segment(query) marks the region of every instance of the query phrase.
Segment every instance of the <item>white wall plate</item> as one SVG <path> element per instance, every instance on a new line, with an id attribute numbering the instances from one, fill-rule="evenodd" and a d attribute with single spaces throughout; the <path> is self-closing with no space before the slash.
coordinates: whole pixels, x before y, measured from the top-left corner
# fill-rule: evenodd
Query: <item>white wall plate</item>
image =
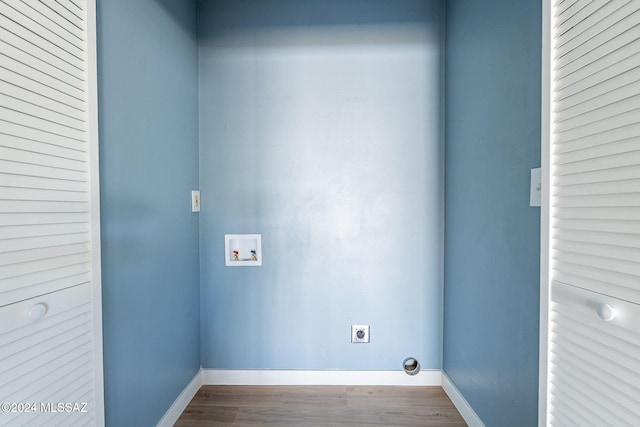
<path id="1" fill-rule="evenodd" d="M 530 193 L 530 207 L 541 207 L 541 168 L 535 168 L 531 170 Z"/>

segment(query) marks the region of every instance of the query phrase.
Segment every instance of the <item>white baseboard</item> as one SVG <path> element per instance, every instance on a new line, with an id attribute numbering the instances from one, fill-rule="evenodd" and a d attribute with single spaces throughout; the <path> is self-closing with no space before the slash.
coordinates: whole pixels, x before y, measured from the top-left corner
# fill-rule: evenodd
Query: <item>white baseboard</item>
<path id="1" fill-rule="evenodd" d="M 484 423 L 481 420 L 463 396 L 444 371 L 442 373 L 442 387 L 466 422 L 471 427 L 485 427 Z"/>
<path id="2" fill-rule="evenodd" d="M 203 379 L 202 369 L 200 369 L 191 381 L 185 388 L 167 411 L 161 420 L 158 422 L 157 427 L 172 427 L 178 419 L 202 385 L 202 377 Z"/>
<path id="3" fill-rule="evenodd" d="M 417 375 L 411 376 L 402 371 L 344 371 L 324 370 L 320 371 L 300 370 L 227 370 L 203 369 L 203 385 L 355 385 L 404 386 L 441 386 L 441 370 L 422 370 Z"/>

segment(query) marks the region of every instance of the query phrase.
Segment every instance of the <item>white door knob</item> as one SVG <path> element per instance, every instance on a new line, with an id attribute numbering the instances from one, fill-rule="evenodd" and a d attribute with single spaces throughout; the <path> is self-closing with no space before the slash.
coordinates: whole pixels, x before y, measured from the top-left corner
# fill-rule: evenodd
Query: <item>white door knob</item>
<path id="1" fill-rule="evenodd" d="M 46 314 L 48 310 L 48 306 L 44 303 L 38 303 L 31 307 L 28 311 L 28 316 L 30 320 L 34 321 L 42 319 Z"/>
<path id="2" fill-rule="evenodd" d="M 616 316 L 616 312 L 614 308 L 610 305 L 605 303 L 600 303 L 602 304 L 598 304 L 596 310 L 598 315 L 601 319 L 605 321 L 609 321 L 613 320 Z"/>

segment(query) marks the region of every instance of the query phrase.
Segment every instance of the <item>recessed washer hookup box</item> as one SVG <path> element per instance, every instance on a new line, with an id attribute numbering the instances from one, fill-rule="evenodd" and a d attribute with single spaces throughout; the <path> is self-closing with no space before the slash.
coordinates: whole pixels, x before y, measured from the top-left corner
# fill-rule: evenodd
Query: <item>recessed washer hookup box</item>
<path id="1" fill-rule="evenodd" d="M 262 266 L 261 238 L 261 234 L 227 234 L 225 237 L 225 266 Z"/>

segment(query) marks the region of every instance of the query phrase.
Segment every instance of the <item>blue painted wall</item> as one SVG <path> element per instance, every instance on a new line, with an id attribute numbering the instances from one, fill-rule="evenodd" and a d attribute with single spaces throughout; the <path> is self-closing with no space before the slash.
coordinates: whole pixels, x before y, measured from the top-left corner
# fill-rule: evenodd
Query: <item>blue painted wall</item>
<path id="1" fill-rule="evenodd" d="M 306 369 L 399 370 L 404 356 L 416 356 L 424 368 L 441 368 L 442 298 L 442 237 L 441 87 L 443 2 L 439 1 L 403 0 L 333 0 L 310 2 L 288 0 L 202 1 L 199 12 L 200 178 L 203 211 L 201 217 L 202 363 L 205 368 L 236 369 Z M 224 266 L 224 233 L 262 233 L 263 267 L 237 268 Z M 350 343 L 350 324 L 371 324 L 371 344 L 356 345 Z"/>
<path id="2" fill-rule="evenodd" d="M 538 336 L 539 306 L 539 209 L 529 207 L 529 169 L 540 166 L 541 4 L 539 0 L 518 1 L 498 0 L 458 0 L 446 2 L 446 187 L 444 369 L 487 426 L 537 426 Z"/>
<path id="3" fill-rule="evenodd" d="M 109 426 L 154 426 L 200 368 L 198 216 L 190 212 L 190 190 L 198 186 L 197 44 L 195 3 L 181 0 L 100 0 L 98 4 L 98 50 L 103 286 L 104 358 L 106 421 Z"/>

